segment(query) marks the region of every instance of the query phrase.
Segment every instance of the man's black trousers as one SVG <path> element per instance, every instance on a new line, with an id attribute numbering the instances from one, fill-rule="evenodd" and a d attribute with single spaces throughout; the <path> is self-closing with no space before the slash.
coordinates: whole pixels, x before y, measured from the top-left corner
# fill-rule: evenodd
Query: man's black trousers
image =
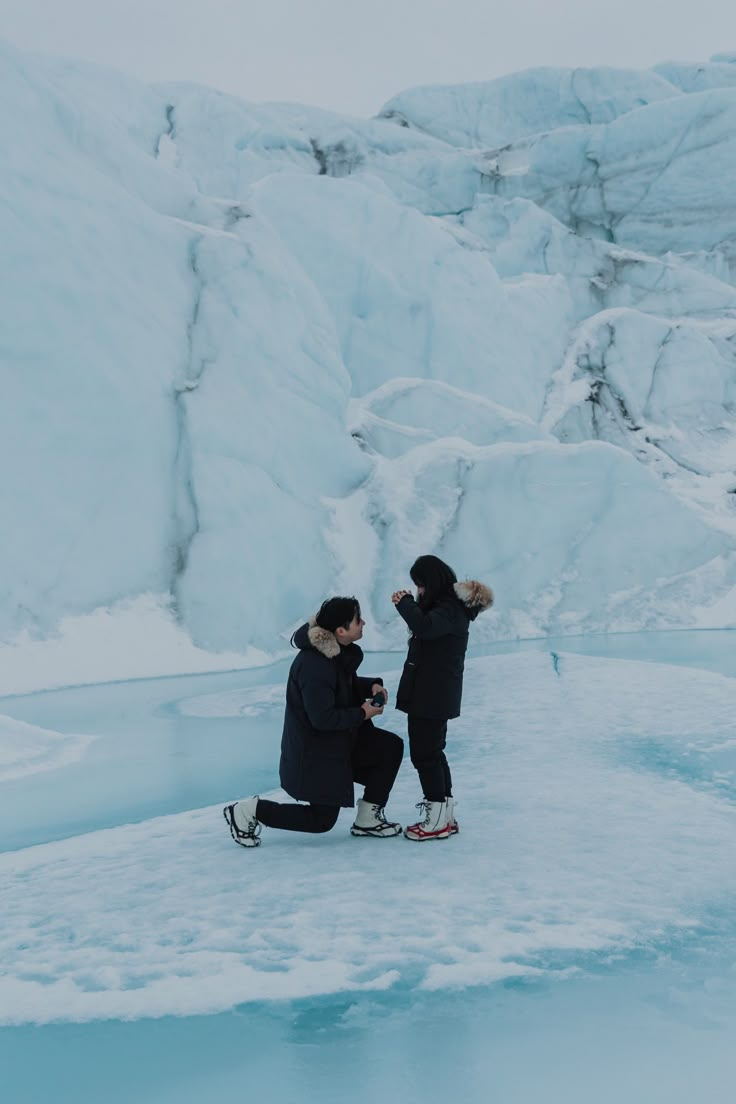
<path id="1" fill-rule="evenodd" d="M 351 761 L 354 781 L 365 785 L 364 799 L 383 808 L 387 803 L 403 757 L 403 741 L 395 734 L 366 723 L 359 727 Z M 341 806 L 316 804 L 283 804 L 267 800 L 259 800 L 256 811 L 257 820 L 265 826 L 287 830 L 312 833 L 328 832 L 336 824 Z"/>

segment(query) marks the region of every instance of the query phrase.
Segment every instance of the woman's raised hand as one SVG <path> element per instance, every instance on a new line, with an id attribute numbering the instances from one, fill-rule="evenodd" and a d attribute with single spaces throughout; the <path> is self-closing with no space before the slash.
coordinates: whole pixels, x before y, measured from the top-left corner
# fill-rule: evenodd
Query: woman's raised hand
<path id="1" fill-rule="evenodd" d="M 392 601 L 395 606 L 402 598 L 406 596 L 411 596 L 411 591 L 407 590 L 397 590 L 392 595 Z"/>

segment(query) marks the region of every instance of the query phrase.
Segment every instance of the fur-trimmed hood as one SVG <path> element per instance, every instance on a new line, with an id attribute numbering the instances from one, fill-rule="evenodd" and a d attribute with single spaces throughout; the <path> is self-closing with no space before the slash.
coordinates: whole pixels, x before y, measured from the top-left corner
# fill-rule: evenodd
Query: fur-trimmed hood
<path id="1" fill-rule="evenodd" d="M 312 615 L 309 619 L 308 624 L 308 629 L 306 635 L 308 643 L 316 650 L 327 658 L 332 659 L 338 656 L 341 651 L 341 647 L 334 633 L 317 625 L 316 619 L 316 615 Z M 304 645 L 298 644 L 298 646 L 306 646 Z"/>
<path id="2" fill-rule="evenodd" d="M 494 597 L 491 588 L 475 580 L 463 580 L 454 584 L 453 589 L 456 596 L 465 606 L 473 618 L 479 613 L 488 609 L 493 605 Z"/>

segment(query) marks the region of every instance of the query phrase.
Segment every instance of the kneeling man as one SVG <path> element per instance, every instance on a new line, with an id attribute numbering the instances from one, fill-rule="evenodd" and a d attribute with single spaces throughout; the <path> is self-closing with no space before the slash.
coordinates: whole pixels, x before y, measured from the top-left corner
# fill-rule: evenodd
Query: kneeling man
<path id="1" fill-rule="evenodd" d="M 364 655 L 356 641 L 361 639 L 364 625 L 358 601 L 353 597 L 333 597 L 324 602 L 316 616 L 294 633 L 291 644 L 299 649 L 288 676 L 280 765 L 280 784 L 291 797 L 309 804 L 283 804 L 253 796 L 226 806 L 223 813 L 235 842 L 245 847 L 259 846 L 261 826 L 311 833 L 326 833 L 335 825 L 341 807 L 354 807 L 354 781 L 364 785 L 351 834 L 381 838 L 401 835 L 401 825 L 387 820 L 384 810 L 403 757 L 403 741 L 399 736 L 374 726 L 371 718 L 382 714 L 388 696 L 380 678 L 359 677 L 356 673 Z M 375 705 L 369 700 L 380 696 L 384 703 Z"/>

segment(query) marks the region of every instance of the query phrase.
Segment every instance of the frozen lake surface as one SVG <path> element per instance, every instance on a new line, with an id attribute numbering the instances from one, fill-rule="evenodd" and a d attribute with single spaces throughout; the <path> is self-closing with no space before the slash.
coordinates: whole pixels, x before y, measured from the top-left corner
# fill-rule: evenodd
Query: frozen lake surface
<path id="1" fill-rule="evenodd" d="M 233 847 L 218 815 L 222 801 L 275 787 L 285 664 L 250 671 L 84 687 L 0 700 L 0 877 L 3 893 L 0 1065 L 10 1104 L 40 1101 L 181 1104 L 265 1094 L 272 1100 L 419 1102 L 436 1093 L 474 1102 L 726 1100 L 736 1072 L 732 1042 L 736 1020 L 736 922 L 734 916 L 736 633 L 726 631 L 544 640 L 482 649 L 469 664 L 464 712 L 449 735 L 462 835 L 436 848 L 350 840 L 348 811 L 331 834 L 313 839 L 264 831 L 264 847 L 252 854 Z M 389 809 L 406 821 L 419 794 L 407 757 Z M 364 671 L 390 675 L 401 663 L 396 655 L 367 655 Z M 385 724 L 403 732 L 402 718 L 388 712 Z M 17 751 L 31 732 L 32 757 Z"/>

